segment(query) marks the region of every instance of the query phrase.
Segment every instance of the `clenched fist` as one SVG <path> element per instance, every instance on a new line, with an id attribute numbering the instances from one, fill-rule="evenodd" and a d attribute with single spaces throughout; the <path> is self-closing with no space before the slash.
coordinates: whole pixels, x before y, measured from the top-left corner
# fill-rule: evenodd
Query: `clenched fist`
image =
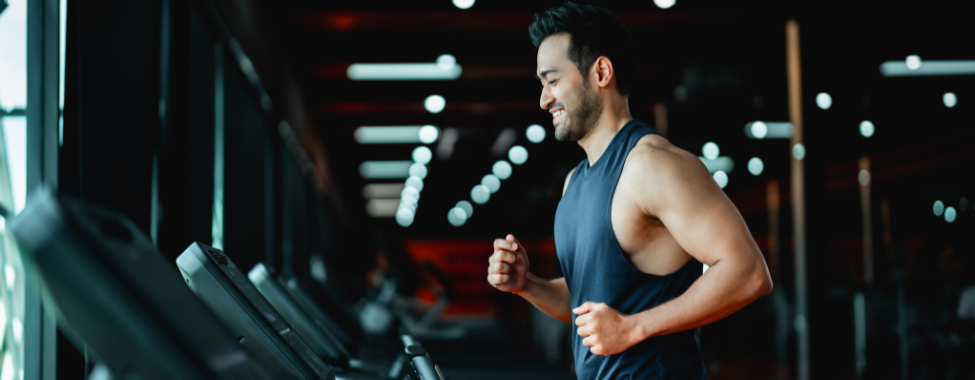
<path id="1" fill-rule="evenodd" d="M 522 246 L 510 233 L 505 239 L 496 239 L 494 243 L 494 254 L 489 258 L 488 281 L 493 287 L 505 292 L 516 292 L 520 290 L 525 286 L 529 265 L 527 254 Z"/>
<path id="2" fill-rule="evenodd" d="M 578 327 L 577 334 L 584 338 L 583 345 L 590 348 L 591 352 L 596 355 L 610 355 L 622 352 L 640 341 L 631 317 L 623 314 L 604 303 L 587 302 L 572 311 L 579 316 L 575 318 L 575 323 Z"/>

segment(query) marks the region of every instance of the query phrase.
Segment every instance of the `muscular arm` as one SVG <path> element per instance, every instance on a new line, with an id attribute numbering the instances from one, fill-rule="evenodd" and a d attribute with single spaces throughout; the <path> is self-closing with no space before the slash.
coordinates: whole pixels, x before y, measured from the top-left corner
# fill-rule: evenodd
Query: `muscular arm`
<path id="1" fill-rule="evenodd" d="M 743 219 L 735 207 L 714 181 L 698 158 L 684 151 L 655 149 L 649 146 L 634 147 L 627 162 L 635 172 L 642 173 L 636 183 L 644 197 L 637 203 L 646 215 L 659 218 L 684 250 L 697 260 L 710 266 L 709 270 L 681 296 L 655 308 L 633 315 L 639 340 L 686 330 L 714 322 L 738 310 L 759 297 L 771 292 L 772 284 L 765 261 Z"/>

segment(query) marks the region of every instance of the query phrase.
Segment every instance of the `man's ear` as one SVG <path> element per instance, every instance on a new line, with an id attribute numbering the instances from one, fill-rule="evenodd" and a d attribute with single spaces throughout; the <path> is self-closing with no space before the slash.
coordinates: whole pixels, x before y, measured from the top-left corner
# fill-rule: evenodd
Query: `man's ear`
<path id="1" fill-rule="evenodd" d="M 590 77 L 591 83 L 594 83 L 597 87 L 604 88 L 608 87 L 615 77 L 615 71 L 611 61 L 606 56 L 601 56 L 593 63 Z"/>

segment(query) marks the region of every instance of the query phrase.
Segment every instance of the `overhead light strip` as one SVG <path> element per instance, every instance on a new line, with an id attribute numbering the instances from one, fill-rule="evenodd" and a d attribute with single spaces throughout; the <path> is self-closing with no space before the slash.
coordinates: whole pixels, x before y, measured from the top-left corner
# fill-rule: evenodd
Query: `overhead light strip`
<path id="1" fill-rule="evenodd" d="M 460 77 L 463 68 L 458 64 L 454 64 L 448 67 L 434 63 L 356 63 L 350 65 L 347 71 L 348 79 L 361 81 L 372 80 L 384 80 L 388 81 L 397 80 L 455 80 Z"/>
<path id="2" fill-rule="evenodd" d="M 406 144 L 410 143 L 417 144 L 421 143 L 426 144 L 435 142 L 439 137 L 439 129 L 431 125 L 423 126 L 365 126 L 357 128 L 354 133 L 354 137 L 357 142 L 361 144 Z"/>
<path id="3" fill-rule="evenodd" d="M 757 121 L 746 123 L 744 129 L 746 137 L 754 139 L 787 139 L 792 137 L 794 128 L 792 124 L 788 122 L 770 122 Z"/>
<path id="4" fill-rule="evenodd" d="M 705 165 L 710 173 L 715 173 L 719 171 L 722 171 L 726 173 L 730 173 L 734 167 L 734 162 L 730 157 L 726 156 L 720 156 L 714 159 L 708 159 L 704 157 L 698 157 Z"/>
<path id="5" fill-rule="evenodd" d="M 365 161 L 360 166 L 359 170 L 362 177 L 366 179 L 404 179 L 410 177 L 410 166 L 414 163 L 411 161 Z"/>
<path id="6" fill-rule="evenodd" d="M 915 68 L 911 68 L 905 60 L 898 61 L 888 61 L 881 64 L 880 69 L 881 74 L 886 77 L 905 76 L 938 76 L 961 75 L 975 75 L 975 60 L 932 61 L 927 60 L 917 63 Z"/>

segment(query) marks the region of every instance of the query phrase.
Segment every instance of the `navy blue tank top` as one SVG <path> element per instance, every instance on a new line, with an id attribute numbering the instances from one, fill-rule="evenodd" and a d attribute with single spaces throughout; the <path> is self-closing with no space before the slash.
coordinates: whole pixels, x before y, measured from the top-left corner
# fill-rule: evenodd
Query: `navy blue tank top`
<path id="1" fill-rule="evenodd" d="M 635 314 L 662 304 L 683 294 L 702 274 L 703 264 L 692 258 L 676 272 L 663 276 L 644 273 L 634 267 L 624 254 L 614 234 L 611 221 L 611 207 L 614 193 L 626 159 L 633 146 L 645 135 L 657 132 L 636 120 L 631 120 L 617 133 L 601 157 L 591 167 L 587 158 L 578 165 L 557 208 L 554 233 L 557 253 L 570 293 L 571 307 L 575 308 L 586 302 L 604 303 L 627 315 Z M 591 353 L 573 327 L 572 332 L 576 372 L 579 380 L 602 379 L 624 380 L 631 379 L 707 379 L 700 353 L 698 328 L 673 334 L 651 338 L 637 344 L 622 353 L 606 356 L 598 356 Z"/>

